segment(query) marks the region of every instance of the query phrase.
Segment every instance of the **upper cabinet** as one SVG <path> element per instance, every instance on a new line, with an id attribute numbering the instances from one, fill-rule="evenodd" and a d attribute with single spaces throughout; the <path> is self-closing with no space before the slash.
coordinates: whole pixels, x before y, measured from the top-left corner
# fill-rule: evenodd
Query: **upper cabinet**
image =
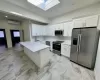
<path id="1" fill-rule="evenodd" d="M 64 23 L 64 36 L 71 36 L 72 34 L 72 30 L 74 26 L 73 24 L 73 20 L 72 22 L 68 22 Z"/>
<path id="2" fill-rule="evenodd" d="M 85 18 L 79 18 L 81 19 L 76 19 L 72 22 L 74 22 L 74 28 L 80 28 L 85 26 Z"/>
<path id="3" fill-rule="evenodd" d="M 47 34 L 46 28 L 47 26 L 40 25 L 34 24 L 32 24 L 32 36 L 46 36 Z"/>
<path id="4" fill-rule="evenodd" d="M 47 29 L 48 35 L 49 36 L 55 36 L 55 30 L 64 30 L 63 23 L 59 24 L 49 25 Z"/>
<path id="5" fill-rule="evenodd" d="M 100 17 L 100 16 L 96 15 L 92 16 L 86 17 L 83 18 L 75 19 L 73 21 L 62 23 L 51 25 L 42 25 L 32 24 L 32 35 L 35 36 L 55 36 L 55 30 L 63 30 L 64 31 L 64 35 L 62 36 L 67 36 L 71 37 L 72 33 L 72 29 L 75 28 L 90 27 L 97 27 L 97 25 L 100 30 L 100 19 L 99 21 Z"/>
<path id="6" fill-rule="evenodd" d="M 55 30 L 64 30 L 63 23 L 59 23 L 61 24 L 55 24 L 54 27 Z"/>
<path id="7" fill-rule="evenodd" d="M 75 19 L 74 22 L 74 28 L 89 27 L 97 27 L 98 25 L 98 15 L 93 15 L 95 16 L 83 17 L 85 18 Z"/>
<path id="8" fill-rule="evenodd" d="M 48 25 L 50 26 L 46 26 L 48 27 L 46 31 L 47 31 L 47 35 L 50 36 L 54 36 L 55 26 L 53 25 Z"/>
<path id="9" fill-rule="evenodd" d="M 98 26 L 98 22 L 99 18 L 98 15 L 93 16 L 87 17 L 86 16 L 86 21 L 85 19 L 86 23 L 85 27 L 97 27 Z"/>
<path id="10" fill-rule="evenodd" d="M 37 31 L 38 33 L 38 25 L 32 24 L 32 36 L 37 36 L 38 35 Z"/>

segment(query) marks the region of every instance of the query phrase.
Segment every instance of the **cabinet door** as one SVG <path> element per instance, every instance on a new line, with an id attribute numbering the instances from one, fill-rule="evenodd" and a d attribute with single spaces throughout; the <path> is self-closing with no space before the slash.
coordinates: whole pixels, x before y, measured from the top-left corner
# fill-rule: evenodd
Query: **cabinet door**
<path id="1" fill-rule="evenodd" d="M 47 29 L 48 31 L 47 26 L 44 26 L 43 29 L 43 35 L 46 36 L 47 36 L 47 31 L 48 33 Z"/>
<path id="2" fill-rule="evenodd" d="M 62 22 L 61 24 L 58 24 L 58 30 L 64 30 L 64 26 Z"/>
<path id="3" fill-rule="evenodd" d="M 45 36 L 45 26 L 40 26 L 39 30 L 40 36 Z"/>
<path id="4" fill-rule="evenodd" d="M 61 54 L 65 56 L 70 58 L 70 46 L 65 44 L 62 44 L 61 50 Z"/>
<path id="5" fill-rule="evenodd" d="M 44 34 L 44 26 L 33 24 L 32 27 L 32 35 L 35 36 L 43 36 Z"/>
<path id="6" fill-rule="evenodd" d="M 64 24 L 64 36 L 68 36 L 68 31 L 69 23 L 67 22 L 65 23 Z"/>
<path id="7" fill-rule="evenodd" d="M 37 30 L 38 28 L 37 33 L 38 36 L 43 36 L 43 26 L 39 25 L 38 24 Z"/>
<path id="8" fill-rule="evenodd" d="M 33 24 L 32 25 L 32 36 L 37 36 L 38 29 L 37 25 Z"/>
<path id="9" fill-rule="evenodd" d="M 63 30 L 64 29 L 63 24 L 62 22 L 61 24 L 57 24 L 53 25 L 56 31 L 57 30 Z"/>
<path id="10" fill-rule="evenodd" d="M 72 35 L 72 31 L 73 27 L 74 27 L 73 22 L 67 22 L 65 23 L 64 24 L 64 36 L 71 36 Z"/>
<path id="11" fill-rule="evenodd" d="M 75 19 L 74 22 L 74 28 L 79 28 L 84 27 L 85 23 L 85 18 L 81 18 L 79 19 Z"/>
<path id="12" fill-rule="evenodd" d="M 69 25 L 67 30 L 68 30 L 67 34 L 69 34 L 67 35 L 71 37 L 72 35 L 72 30 L 74 26 L 73 23 L 74 22 L 69 22 Z"/>
<path id="13" fill-rule="evenodd" d="M 53 24 L 50 28 L 50 32 L 51 36 L 55 36 L 54 31 L 55 33 L 55 30 Z"/>
<path id="14" fill-rule="evenodd" d="M 40 36 L 42 35 L 42 30 L 40 29 L 42 29 L 40 25 L 38 25 L 37 30 L 38 28 L 37 33 L 37 35 Z"/>
<path id="15" fill-rule="evenodd" d="M 98 15 L 93 16 L 87 17 L 86 18 L 85 23 L 86 21 L 86 26 L 84 27 L 97 27 L 98 23 Z"/>
<path id="16" fill-rule="evenodd" d="M 50 36 L 54 36 L 54 32 L 55 30 L 53 25 L 49 25 L 51 26 L 48 26 L 48 28 L 47 32 L 48 30 L 47 34 Z"/>

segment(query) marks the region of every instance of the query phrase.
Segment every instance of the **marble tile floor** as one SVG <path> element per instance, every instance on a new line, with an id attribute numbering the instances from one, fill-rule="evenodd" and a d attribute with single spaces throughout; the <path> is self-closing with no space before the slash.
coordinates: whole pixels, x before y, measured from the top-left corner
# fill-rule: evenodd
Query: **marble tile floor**
<path id="1" fill-rule="evenodd" d="M 24 52 L 16 49 L 9 49 L 11 50 L 7 50 L 3 53 L 0 53 L 0 80 L 95 80 L 94 74 L 93 71 L 91 71 L 76 64 L 71 62 L 66 58 L 64 57 L 60 57 L 57 55 L 53 55 L 52 59 L 50 61 L 50 66 L 49 64 L 45 67 L 44 68 L 44 69 L 37 74 L 36 70 L 37 68 L 35 64 L 26 56 Z"/>
<path id="2" fill-rule="evenodd" d="M 0 47 L 0 53 L 4 53 L 6 49 L 6 47 L 7 46 L 3 45 L 1 46 Z"/>

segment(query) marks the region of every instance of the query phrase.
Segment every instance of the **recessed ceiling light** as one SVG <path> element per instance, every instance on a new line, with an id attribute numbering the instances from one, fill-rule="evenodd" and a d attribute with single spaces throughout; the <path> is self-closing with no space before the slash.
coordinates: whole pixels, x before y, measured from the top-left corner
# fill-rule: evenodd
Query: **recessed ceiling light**
<path id="1" fill-rule="evenodd" d="M 4 16 L 7 18 L 9 16 Z"/>

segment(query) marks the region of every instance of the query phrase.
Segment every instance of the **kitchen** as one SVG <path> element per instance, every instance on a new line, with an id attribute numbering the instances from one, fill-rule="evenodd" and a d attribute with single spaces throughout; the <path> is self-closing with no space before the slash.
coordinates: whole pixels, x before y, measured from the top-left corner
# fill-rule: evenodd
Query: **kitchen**
<path id="1" fill-rule="evenodd" d="M 12 0 L 3 0 L 5 1 L 0 1 L 0 29 L 5 29 L 7 43 L 7 47 L 9 47 L 2 53 L 0 50 L 0 60 L 1 64 L 0 69 L 0 79 L 3 80 L 53 80 L 57 79 L 58 80 L 99 80 L 100 69 L 100 65 L 99 60 L 100 62 L 99 48 L 100 44 L 99 41 L 100 19 L 100 0 L 95 1 L 95 0 L 88 0 L 83 1 L 75 0 L 76 1 L 70 0 L 72 1 L 64 0 L 54 0 L 55 2 L 51 0 L 41 0 L 35 3 L 35 1 L 27 0 L 18 1 Z M 12 30 L 12 29 L 21 31 L 20 32 L 20 42 L 18 48 L 13 48 L 11 40 L 10 30 Z M 41 5 L 35 5 L 39 3 L 43 3 L 41 8 Z M 46 5 L 48 2 L 48 5 L 44 7 L 43 8 L 44 3 Z M 53 4 L 54 2 L 54 5 L 48 6 L 52 3 Z"/>

